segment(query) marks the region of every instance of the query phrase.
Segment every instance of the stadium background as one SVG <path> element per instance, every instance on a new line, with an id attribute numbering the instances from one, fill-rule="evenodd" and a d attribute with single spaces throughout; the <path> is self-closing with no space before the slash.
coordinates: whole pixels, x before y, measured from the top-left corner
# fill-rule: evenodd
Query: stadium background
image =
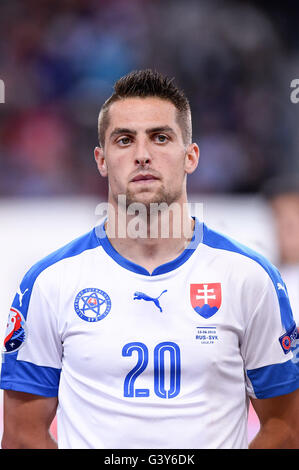
<path id="1" fill-rule="evenodd" d="M 107 184 L 98 174 L 93 159 L 93 150 L 97 142 L 97 117 L 101 104 L 111 94 L 114 81 L 131 70 L 150 67 L 174 77 L 190 99 L 193 116 L 193 140 L 199 143 L 201 154 L 199 170 L 188 179 L 190 200 L 203 202 L 205 221 L 211 226 L 236 238 L 266 255 L 272 262 L 279 263 L 279 256 L 273 216 L 261 192 L 265 182 L 273 176 L 299 172 L 297 123 L 299 115 L 299 106 L 290 102 L 290 82 L 299 77 L 298 66 L 299 37 L 297 30 L 299 3 L 285 1 L 277 3 L 262 1 L 132 0 L 2 0 L 0 7 L 0 77 L 5 83 L 5 103 L 0 105 L 0 267 L 1 303 L 0 332 L 3 339 L 8 311 L 17 286 L 25 271 L 36 261 L 56 248 L 90 229 L 97 221 L 96 206 L 107 197 Z M 251 408 L 248 429 L 250 440 L 258 430 L 258 420 Z M 0 416 L 0 435 L 3 425 L 1 409 Z"/>

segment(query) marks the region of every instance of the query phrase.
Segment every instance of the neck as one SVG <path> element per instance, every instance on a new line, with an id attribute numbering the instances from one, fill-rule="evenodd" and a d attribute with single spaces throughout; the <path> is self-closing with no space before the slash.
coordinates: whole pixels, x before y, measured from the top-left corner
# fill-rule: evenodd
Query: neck
<path id="1" fill-rule="evenodd" d="M 108 206 L 108 217 L 105 226 L 107 236 L 115 250 L 124 257 L 142 266 L 150 272 L 151 272 L 158 266 L 174 259 L 184 251 L 192 239 L 195 221 L 190 217 L 187 203 L 177 202 L 168 207 L 158 206 L 159 210 L 155 207 L 151 206 L 151 210 L 144 210 L 136 214 L 132 214 L 118 204 L 116 208 L 111 205 Z"/>

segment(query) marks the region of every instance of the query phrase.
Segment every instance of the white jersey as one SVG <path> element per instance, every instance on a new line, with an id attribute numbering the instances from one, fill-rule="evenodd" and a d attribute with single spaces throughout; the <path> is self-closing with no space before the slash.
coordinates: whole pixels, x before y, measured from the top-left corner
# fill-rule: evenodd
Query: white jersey
<path id="1" fill-rule="evenodd" d="M 289 393 L 299 387 L 297 365 L 292 360 L 291 344 L 297 333 L 284 284 L 277 270 L 263 257 L 196 221 L 194 236 L 188 248 L 176 259 L 160 266 L 151 273 L 117 253 L 106 236 L 103 224 L 37 263 L 25 276 L 11 308 L 5 340 L 5 350 L 1 376 L 1 388 L 27 392 L 49 397 L 58 395 L 57 423 L 59 448 L 149 448 L 248 448 L 247 421 L 249 397 L 266 398 Z"/>

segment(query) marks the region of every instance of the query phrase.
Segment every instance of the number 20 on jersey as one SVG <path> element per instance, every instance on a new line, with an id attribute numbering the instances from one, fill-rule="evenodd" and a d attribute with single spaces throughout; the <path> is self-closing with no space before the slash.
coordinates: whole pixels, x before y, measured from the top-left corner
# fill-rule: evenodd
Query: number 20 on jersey
<path id="1" fill-rule="evenodd" d="M 156 345 L 153 352 L 154 356 L 154 391 L 157 396 L 164 399 L 168 399 L 173 398 L 180 393 L 181 373 L 181 367 L 180 348 L 176 343 L 170 342 L 163 342 Z M 151 394 L 149 389 L 135 388 L 135 382 L 139 375 L 141 375 L 148 366 L 149 355 L 149 351 L 146 345 L 140 342 L 132 342 L 125 345 L 122 350 L 122 357 L 132 356 L 133 352 L 137 352 L 137 362 L 135 366 L 127 375 L 124 381 L 124 397 L 147 397 Z M 167 373 L 165 355 L 169 355 L 169 377 L 165 377 Z M 166 379 L 168 378 L 168 384 L 166 387 Z"/>

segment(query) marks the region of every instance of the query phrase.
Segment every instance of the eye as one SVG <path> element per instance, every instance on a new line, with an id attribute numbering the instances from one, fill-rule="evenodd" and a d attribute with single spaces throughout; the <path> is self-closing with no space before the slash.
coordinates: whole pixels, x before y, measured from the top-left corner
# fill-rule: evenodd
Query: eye
<path id="1" fill-rule="evenodd" d="M 117 141 L 117 143 L 121 145 L 121 146 L 125 146 L 131 143 L 131 138 L 127 136 L 126 136 L 119 138 Z"/>
<path id="2" fill-rule="evenodd" d="M 169 139 L 166 135 L 162 134 L 156 134 L 154 137 L 155 140 L 159 143 L 164 143 L 168 141 Z"/>

